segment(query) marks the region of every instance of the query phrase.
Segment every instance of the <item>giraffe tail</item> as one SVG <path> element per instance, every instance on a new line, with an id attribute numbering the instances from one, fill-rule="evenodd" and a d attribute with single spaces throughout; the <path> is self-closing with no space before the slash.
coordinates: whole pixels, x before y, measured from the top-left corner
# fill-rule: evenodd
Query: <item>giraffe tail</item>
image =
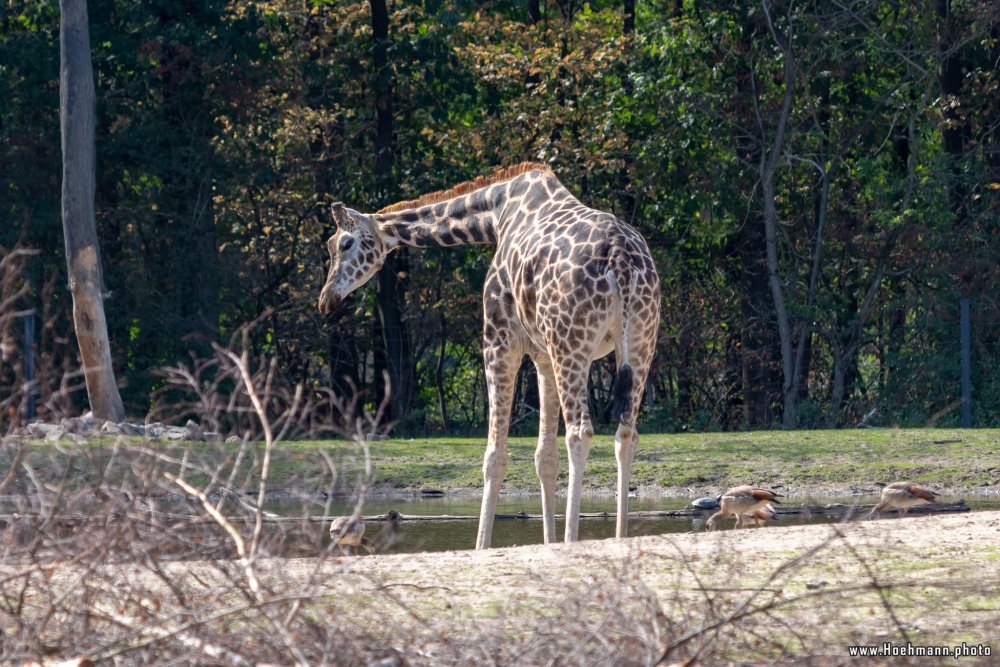
<path id="1" fill-rule="evenodd" d="M 615 378 L 612 391 L 612 419 L 620 423 L 624 423 L 625 416 L 630 414 L 632 409 L 632 398 L 631 398 L 634 380 L 632 368 L 627 362 L 623 362 L 619 368 Z"/>
<path id="2" fill-rule="evenodd" d="M 630 418 L 633 409 L 632 398 L 634 379 L 633 369 L 628 362 L 628 338 L 629 308 L 632 295 L 634 293 L 637 281 L 638 275 L 633 271 L 629 277 L 627 291 L 623 289 L 624 285 L 619 281 L 619 289 L 622 296 L 622 339 L 620 345 L 621 355 L 619 368 L 616 375 L 612 390 L 612 420 L 620 423 L 629 425 L 625 420 Z"/>

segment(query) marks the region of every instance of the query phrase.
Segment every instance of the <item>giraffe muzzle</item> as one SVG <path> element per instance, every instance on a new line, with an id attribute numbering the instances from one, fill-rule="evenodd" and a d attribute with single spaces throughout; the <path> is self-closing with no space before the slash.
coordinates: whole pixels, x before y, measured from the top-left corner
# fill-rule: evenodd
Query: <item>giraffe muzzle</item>
<path id="1" fill-rule="evenodd" d="M 318 303 L 318 308 L 322 315 L 328 316 L 332 314 L 338 309 L 342 302 L 342 299 L 331 290 L 324 288 L 320 295 Z"/>

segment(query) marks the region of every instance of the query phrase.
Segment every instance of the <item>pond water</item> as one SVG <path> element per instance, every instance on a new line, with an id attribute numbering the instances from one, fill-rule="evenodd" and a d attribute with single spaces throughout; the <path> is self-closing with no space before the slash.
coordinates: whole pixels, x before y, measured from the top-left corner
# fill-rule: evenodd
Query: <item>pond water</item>
<path id="1" fill-rule="evenodd" d="M 473 549 L 475 544 L 479 520 L 450 520 L 446 521 L 404 520 L 399 525 L 398 542 L 387 551 L 395 553 Z M 362 514 L 372 516 L 383 515 L 392 508 L 406 516 L 478 516 L 480 508 L 479 498 L 459 498 L 446 496 L 435 498 L 394 499 L 374 499 L 365 503 Z M 542 521 L 533 519 L 505 519 L 494 522 L 492 547 L 543 544 Z M 696 532 L 702 530 L 704 522 L 712 512 L 705 512 L 701 516 L 681 517 L 632 518 L 629 522 L 629 536 Z M 629 511 L 670 511 L 687 509 L 691 499 L 686 497 L 662 497 L 658 498 L 632 498 L 629 504 Z M 514 515 L 520 512 L 535 515 L 541 514 L 541 499 L 536 496 L 500 496 L 497 514 Z M 580 540 L 615 537 L 615 517 L 602 518 L 581 518 L 579 530 Z M 782 506 L 820 505 L 832 503 L 872 505 L 878 501 L 878 496 L 784 498 Z M 616 502 L 613 497 L 584 497 L 581 504 L 581 513 L 616 512 Z M 783 515 L 774 525 L 794 525 L 839 522 L 841 518 L 821 515 Z M 973 510 L 1000 509 L 1000 500 L 967 499 L 967 503 Z M 354 508 L 353 504 L 337 504 L 332 509 L 332 514 L 350 514 Z M 566 499 L 557 497 L 557 515 L 563 512 Z M 381 524 L 371 521 L 367 529 L 374 535 Z M 557 518 L 557 535 L 562 536 L 563 522 Z M 959 497 L 941 497 L 940 502 L 955 502 Z M 724 528 L 731 529 L 735 520 L 728 519 Z"/>
<path id="2" fill-rule="evenodd" d="M 375 497 L 363 504 L 362 515 L 373 517 L 395 510 L 406 518 L 400 522 L 394 543 L 386 549 L 386 553 L 408 553 L 474 549 L 481 501 L 478 497 L 447 496 L 440 497 L 393 498 Z M 267 503 L 265 510 L 293 520 L 265 523 L 264 552 L 274 556 L 296 557 L 316 555 L 329 546 L 328 523 L 315 517 L 349 515 L 354 511 L 354 504 L 346 501 L 332 504 L 327 512 L 323 501 L 284 498 Z M 162 552 L 178 558 L 203 557 L 205 553 L 191 547 L 191 543 L 212 545 L 213 557 L 233 555 L 230 542 L 212 521 L 186 522 L 181 517 L 202 515 L 201 509 L 179 498 L 161 498 L 153 503 L 157 511 L 167 513 L 175 524 L 168 533 L 144 535 L 151 543 L 159 539 Z M 541 515 L 541 497 L 529 495 L 500 496 L 497 509 L 498 518 L 494 523 L 492 547 L 543 544 L 542 521 L 536 518 L 513 518 L 519 513 Z M 705 511 L 686 516 L 658 516 L 630 517 L 629 536 L 700 532 L 711 512 Z M 785 497 L 780 507 L 784 509 L 832 504 L 867 506 L 854 518 L 863 518 L 871 506 L 879 500 L 877 496 L 848 496 L 844 497 Z M 630 512 L 667 512 L 688 510 L 691 499 L 687 497 L 644 497 L 630 499 Z M 615 532 L 615 517 L 581 517 L 579 535 L 581 540 L 612 538 Z M 782 514 L 771 526 L 840 522 L 841 515 Z M 615 513 L 615 498 L 607 496 L 583 497 L 581 513 Z M 77 517 L 93 514 L 96 531 L 113 527 L 116 522 L 100 518 L 106 507 L 78 504 L 73 507 Z M 253 528 L 252 514 L 238 511 L 231 501 L 224 511 L 247 538 Z M 1000 500 L 995 495 L 966 497 L 966 504 L 972 511 L 1000 509 Z M 28 503 L 31 507 L 0 498 L 0 515 L 38 511 L 37 503 Z M 72 518 L 67 522 L 57 522 L 51 526 L 55 538 L 69 537 L 84 524 Z M 366 536 L 377 540 L 384 522 L 368 521 Z M 136 512 L 138 530 L 154 530 L 153 525 L 143 522 L 144 510 Z M 557 498 L 556 514 L 564 513 L 565 498 Z M 421 520 L 414 517 L 440 517 L 445 515 L 456 518 L 448 520 Z M 938 499 L 943 503 L 952 503 L 962 498 L 945 496 Z M 565 524 L 557 519 L 557 535 L 561 538 Z M 735 522 L 729 518 L 721 528 L 731 530 Z M 186 543 L 178 529 L 192 539 Z M 887 515 L 884 520 L 895 520 L 895 515 Z"/>

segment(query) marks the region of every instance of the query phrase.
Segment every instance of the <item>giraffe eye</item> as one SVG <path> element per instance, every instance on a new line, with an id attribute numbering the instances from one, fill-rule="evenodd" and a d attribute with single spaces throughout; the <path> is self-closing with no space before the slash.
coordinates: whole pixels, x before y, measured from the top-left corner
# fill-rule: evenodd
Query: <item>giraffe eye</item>
<path id="1" fill-rule="evenodd" d="M 346 251 L 352 247 L 354 243 L 354 238 L 349 236 L 343 239 L 340 243 L 340 251 L 342 252 Z"/>

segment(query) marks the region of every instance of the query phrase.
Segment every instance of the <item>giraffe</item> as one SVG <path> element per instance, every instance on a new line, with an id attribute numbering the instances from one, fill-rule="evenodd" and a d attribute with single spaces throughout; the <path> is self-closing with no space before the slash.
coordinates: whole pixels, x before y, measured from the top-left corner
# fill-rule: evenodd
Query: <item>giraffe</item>
<path id="1" fill-rule="evenodd" d="M 490 547 L 496 503 L 507 465 L 507 439 L 516 373 L 525 354 L 537 367 L 540 410 L 539 436 L 534 458 L 541 489 L 544 543 L 556 542 L 555 490 L 560 464 L 556 441 L 560 411 L 564 419 L 569 468 L 564 540 L 577 541 L 583 473 L 594 433 L 588 403 L 587 381 L 591 362 L 615 350 L 617 369 L 613 391 L 613 417 L 618 423 L 614 444 L 618 467 L 616 537 L 626 537 L 629 482 L 638 437 L 636 425 L 642 393 L 654 351 L 659 321 L 659 279 L 646 242 L 634 228 L 614 216 L 582 205 L 559 181 L 547 164 L 521 163 L 445 190 L 388 206 L 373 214 L 362 214 L 337 202 L 330 209 L 338 230 L 327 242 L 331 263 L 318 303 L 321 313 L 330 314 L 346 296 L 373 277 L 389 253 L 402 246 L 420 248 L 491 243 L 496 249 L 483 288 L 483 352 L 489 407 L 487 444 L 483 466 L 484 489 L 476 545 L 479 550 Z"/>

